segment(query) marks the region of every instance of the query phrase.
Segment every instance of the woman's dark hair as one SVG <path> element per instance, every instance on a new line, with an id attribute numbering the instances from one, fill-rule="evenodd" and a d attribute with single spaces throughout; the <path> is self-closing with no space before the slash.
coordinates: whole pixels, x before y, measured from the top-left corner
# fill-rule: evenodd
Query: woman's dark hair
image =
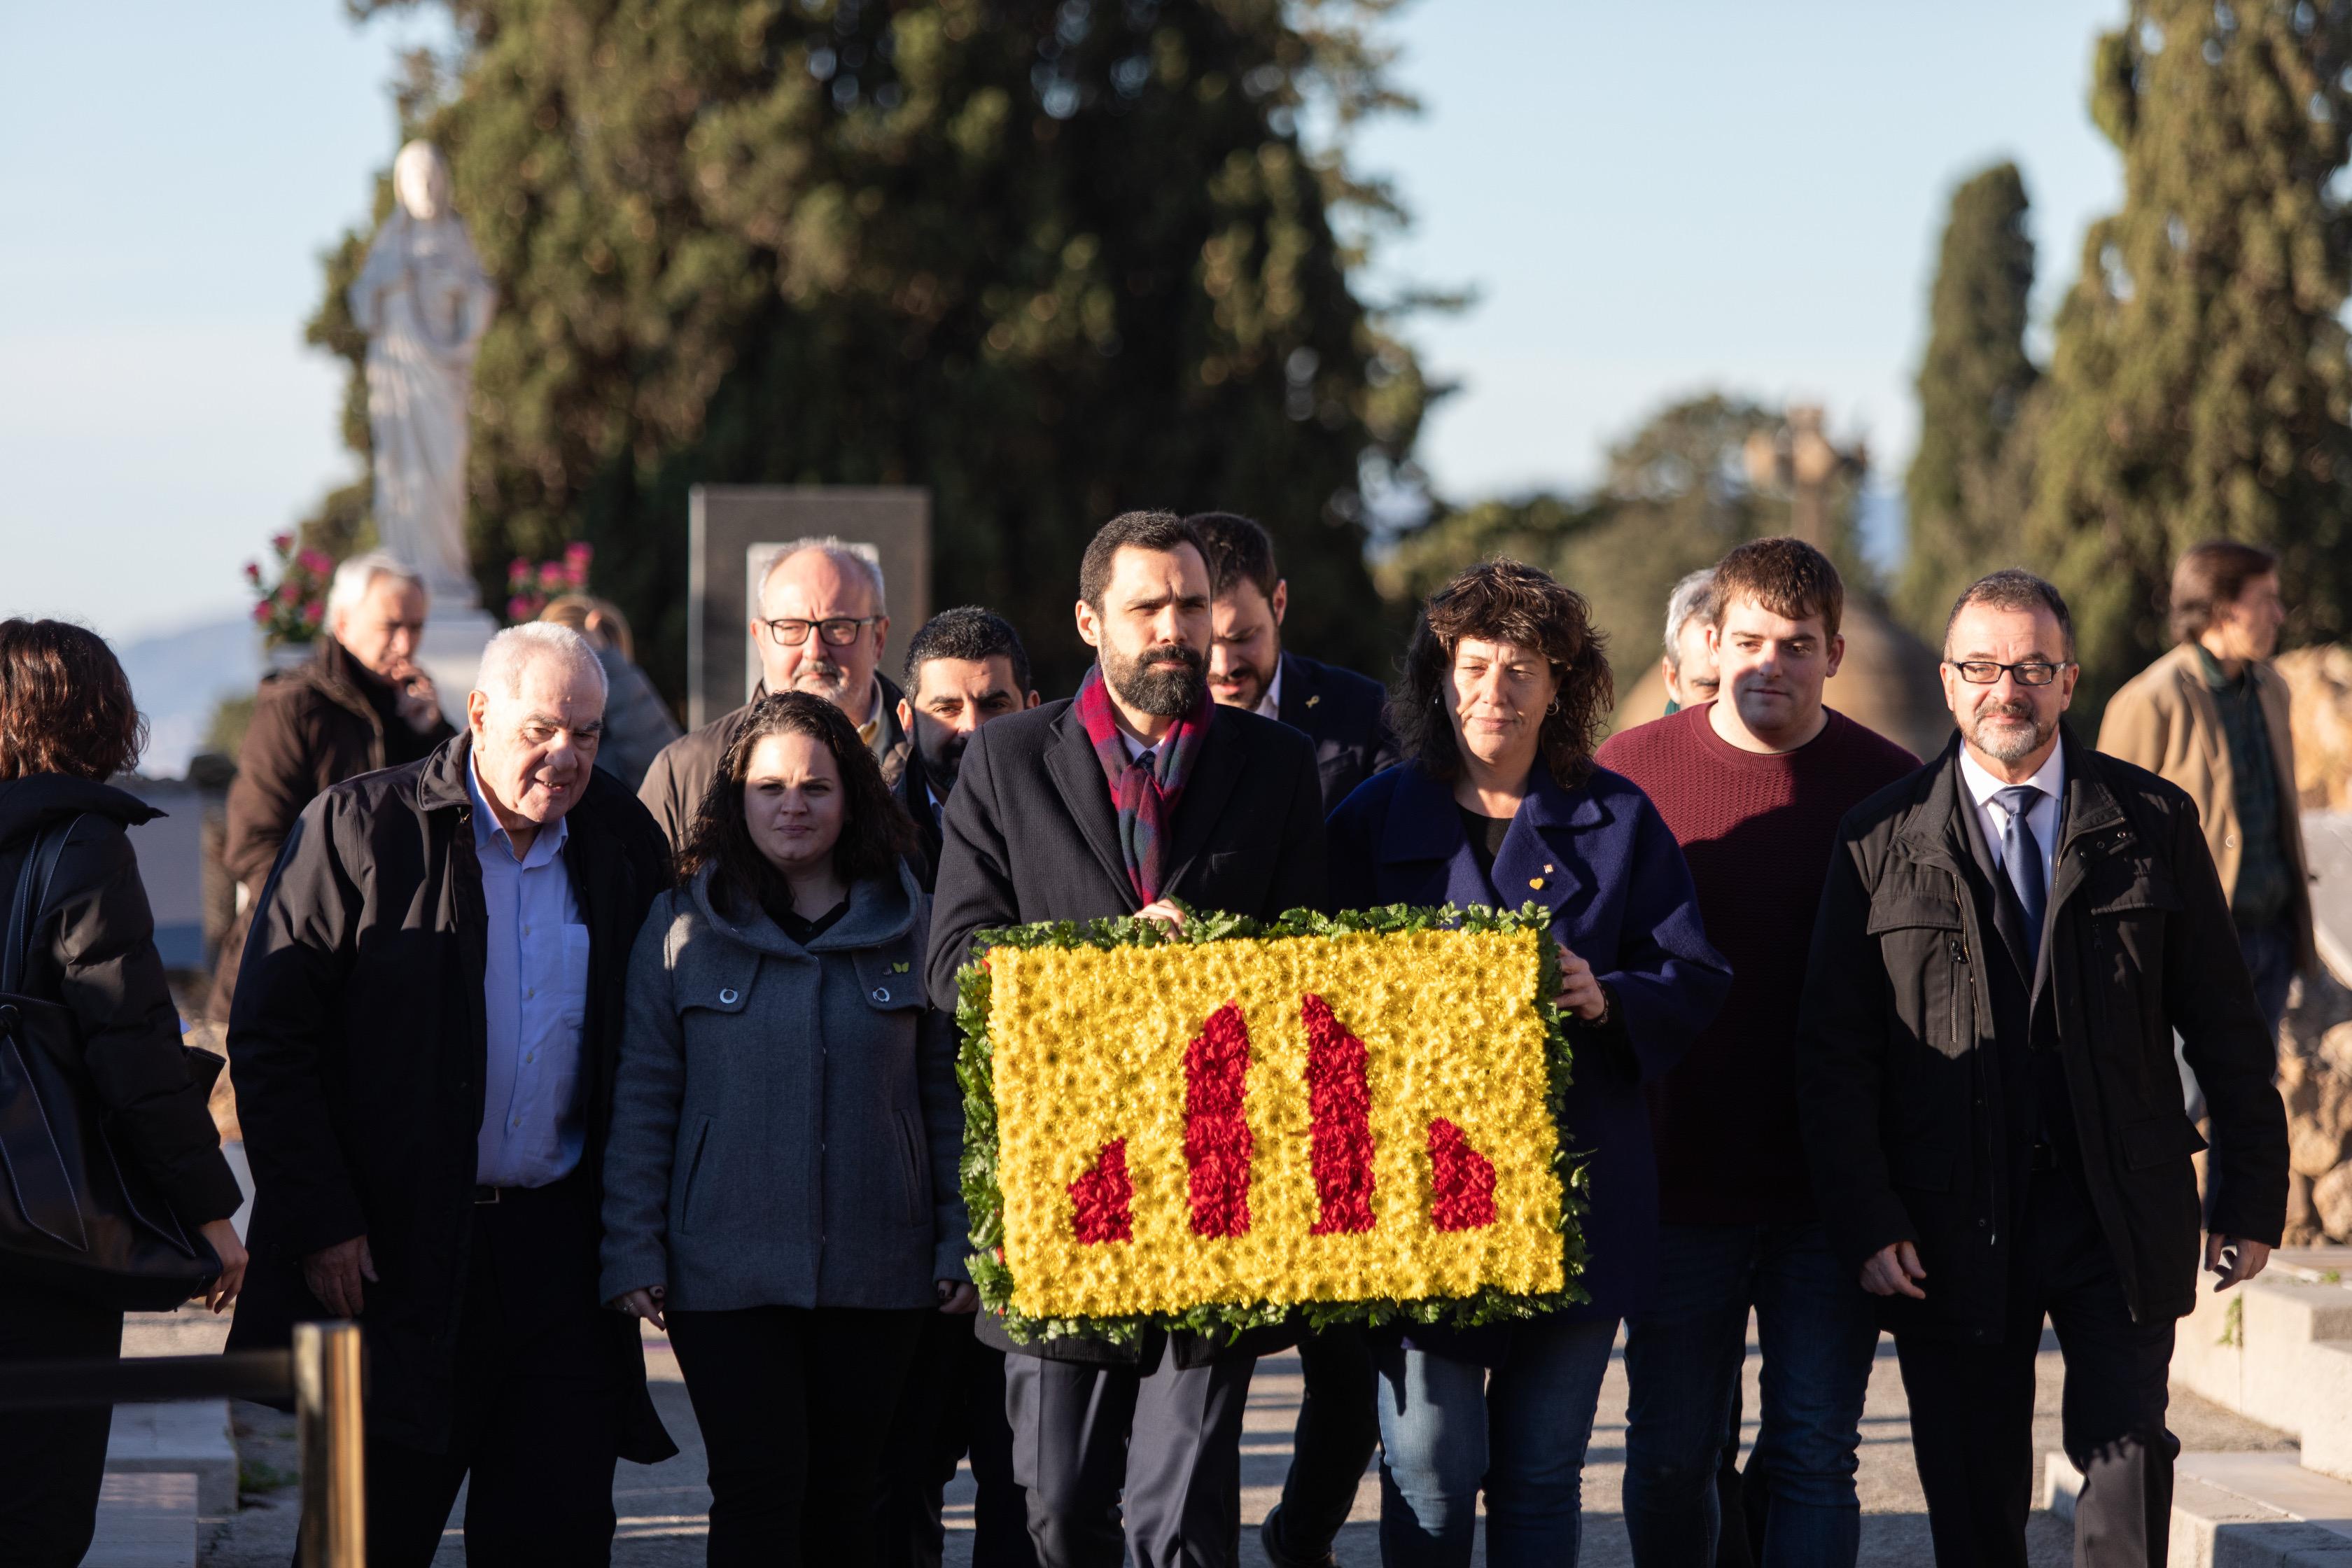
<path id="1" fill-rule="evenodd" d="M 128 678 L 105 640 L 88 629 L 58 620 L 0 620 L 0 781 L 56 773 L 101 782 L 133 767 L 146 742 L 146 722 L 136 709 Z"/>
<path id="2" fill-rule="evenodd" d="M 914 826 L 884 782 L 878 763 L 846 717 L 833 703 L 802 691 L 764 694 L 753 703 L 744 723 L 726 748 L 680 855 L 680 877 L 689 879 L 705 866 L 712 867 L 711 894 L 714 904 L 730 913 L 742 912 L 750 903 L 791 902 L 785 878 L 751 842 L 742 793 L 752 754 L 761 741 L 781 734 L 803 734 L 820 742 L 832 755 L 841 777 L 845 796 L 845 825 L 833 852 L 835 872 L 846 882 L 891 875 L 899 859 L 915 843 Z"/>
<path id="3" fill-rule="evenodd" d="M 1544 656 L 1559 688 L 1539 730 L 1539 755 L 1555 784 L 1572 788 L 1589 774 L 1601 723 L 1613 704 L 1613 680 L 1605 656 L 1605 637 L 1592 626 L 1586 599 L 1540 570 L 1503 558 L 1473 565 L 1427 600 L 1409 643 L 1402 677 L 1390 696 L 1389 718 L 1404 752 L 1436 778 L 1451 780 L 1462 765 L 1458 743 L 1443 700 L 1444 680 L 1459 644 L 1465 638 L 1508 644 Z"/>

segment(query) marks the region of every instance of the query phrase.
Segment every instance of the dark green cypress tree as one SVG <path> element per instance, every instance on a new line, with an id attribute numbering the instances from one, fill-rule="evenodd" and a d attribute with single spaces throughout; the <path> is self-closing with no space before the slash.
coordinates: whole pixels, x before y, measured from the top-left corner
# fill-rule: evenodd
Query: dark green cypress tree
<path id="1" fill-rule="evenodd" d="M 1909 552 L 1895 593 L 1895 612 L 1931 642 L 1939 640 L 1950 604 L 1969 582 L 2020 557 L 2025 524 L 2014 486 L 2002 482 L 2018 457 L 2012 438 L 2039 374 L 2023 347 L 2035 254 L 2025 226 L 2029 200 L 2016 165 L 2004 163 L 1977 174 L 1954 191 L 1930 300 L 1929 336 L 1918 375 L 1920 432 L 1906 482 Z"/>
<path id="2" fill-rule="evenodd" d="M 990 603 L 1024 627 L 1047 689 L 1066 689 L 1087 657 L 1070 626 L 1079 549 L 1100 521 L 1134 506 L 1247 510 L 1274 530 L 1292 586 L 1295 644 L 1376 668 L 1394 631 L 1370 604 L 1359 474 L 1408 454 L 1424 401 L 1417 366 L 1352 285 L 1362 235 L 1333 221 L 1387 199 L 1301 142 L 1299 117 L 1318 105 L 1343 121 L 1396 101 L 1364 26 L 1393 0 L 452 0 L 462 47 L 437 92 L 418 94 L 409 129 L 439 143 L 452 163 L 456 200 L 502 297 L 478 364 L 470 482 L 473 552 L 490 588 L 511 555 L 544 556 L 575 537 L 597 548 L 596 584 L 629 612 L 657 680 L 682 684 L 688 487 L 698 482 L 925 485 L 935 499 L 934 603 Z M 355 354 L 340 293 L 361 236 L 334 255 L 315 337 Z M 351 528 L 357 497 L 344 494 L 325 519 Z"/>
<path id="3" fill-rule="evenodd" d="M 2128 24 L 2098 45 L 2093 95 L 2094 118 L 2124 154 L 2126 204 L 2087 234 L 2080 276 L 2057 321 L 2047 423 L 2039 442 L 2032 531 L 2041 560 L 2070 597 L 2076 616 L 2088 698 L 2093 706 L 2167 646 L 2161 604 L 2173 560 L 2186 545 L 2217 535 L 2280 550 L 2296 636 L 2337 638 L 2352 620 L 2352 366 L 2341 317 L 2352 272 L 2352 226 L 2331 184 L 2345 166 L 2352 114 L 2352 5 L 2281 0 L 2134 0 Z"/>

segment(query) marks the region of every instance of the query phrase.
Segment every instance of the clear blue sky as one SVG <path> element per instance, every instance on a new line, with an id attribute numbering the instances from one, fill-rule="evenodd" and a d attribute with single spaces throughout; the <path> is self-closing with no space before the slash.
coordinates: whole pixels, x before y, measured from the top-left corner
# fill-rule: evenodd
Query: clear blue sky
<path id="1" fill-rule="evenodd" d="M 1837 430 L 1868 435 L 1883 482 L 1896 480 L 1914 440 L 1913 376 L 1942 206 L 1952 183 L 1990 160 L 2017 158 L 2036 206 L 2043 317 L 2074 274 L 2083 225 L 2120 199 L 2119 166 L 2083 110 L 2092 37 L 2124 14 L 2123 0 L 1979 0 L 1964 7 L 1855 3 L 1604 5 L 1595 0 L 1421 0 L 1399 21 L 1400 78 L 1428 107 L 1367 133 L 1360 161 L 1394 174 L 1417 217 L 1413 232 L 1383 250 L 1382 273 L 1479 290 L 1474 310 L 1413 327 L 1433 369 L 1465 384 L 1431 423 L 1422 454 L 1441 492 L 1455 498 L 1591 481 L 1604 446 L 1667 396 L 1706 386 L 1826 402 Z M 429 16 L 352 26 L 335 0 L 243 0 L 228 7 L 127 0 L 0 8 L 0 613 L 70 614 L 121 639 L 236 612 L 241 563 L 350 469 L 335 437 L 341 378 L 299 335 L 319 288 L 318 253 L 365 210 L 374 174 L 395 149 L 388 83 L 397 49 L 432 33 Z"/>

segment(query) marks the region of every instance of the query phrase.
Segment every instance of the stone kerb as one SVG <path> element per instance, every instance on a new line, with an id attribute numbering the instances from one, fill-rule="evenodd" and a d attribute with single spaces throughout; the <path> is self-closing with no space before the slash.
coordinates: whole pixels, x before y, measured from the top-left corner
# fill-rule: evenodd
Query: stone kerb
<path id="1" fill-rule="evenodd" d="M 2281 1249 L 2263 1276 L 2224 1295 L 2200 1294 L 2197 1310 L 2179 1325 L 2170 1374 L 2175 1384 L 2300 1438 L 2304 1467 L 2352 1481 L 2352 1246 Z"/>

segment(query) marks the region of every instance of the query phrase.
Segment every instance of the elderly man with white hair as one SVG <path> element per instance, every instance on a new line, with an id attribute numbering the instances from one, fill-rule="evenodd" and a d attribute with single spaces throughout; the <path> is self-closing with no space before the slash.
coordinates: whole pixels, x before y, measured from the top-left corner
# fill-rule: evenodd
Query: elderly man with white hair
<path id="1" fill-rule="evenodd" d="M 886 783 L 897 788 L 912 746 L 898 714 L 903 693 L 877 668 L 889 625 L 883 573 L 870 553 L 833 536 L 803 538 L 779 547 L 763 571 L 748 629 L 763 675 L 752 696 L 798 689 L 823 698 L 843 711 L 880 763 Z M 674 742 L 656 758 L 638 792 L 675 847 L 683 846 L 720 759 L 750 713 L 749 702 Z"/>
<path id="2" fill-rule="evenodd" d="M 465 730 L 422 760 L 331 786 L 302 811 L 259 900 L 227 1036 L 256 1192 L 248 1283 L 230 1340 L 235 1349 L 285 1344 L 300 1319 L 353 1317 L 365 1331 L 373 1371 L 367 1411 L 368 1562 L 380 1567 L 431 1563 L 460 1484 L 471 1481 L 465 1531 L 471 1562 L 601 1563 L 609 1561 L 615 1457 L 652 1463 L 675 1452 L 647 1397 L 635 1323 L 598 1305 L 602 1148 L 610 1123 L 628 952 L 670 863 L 658 826 L 623 784 L 593 766 L 607 690 L 594 651 L 571 628 L 541 622 L 502 631 L 485 650 Z"/>
<path id="3" fill-rule="evenodd" d="M 322 790 L 352 776 L 419 760 L 456 732 L 441 714 L 437 693 L 415 658 L 429 606 L 426 588 L 418 574 L 386 552 L 370 552 L 344 561 L 331 581 L 326 612 L 327 631 L 311 659 L 291 670 L 271 673 L 259 686 L 227 801 L 223 861 L 238 891 L 236 918 L 224 942 L 209 1008 L 214 1022 L 226 1023 L 253 903 L 299 814 Z"/>

